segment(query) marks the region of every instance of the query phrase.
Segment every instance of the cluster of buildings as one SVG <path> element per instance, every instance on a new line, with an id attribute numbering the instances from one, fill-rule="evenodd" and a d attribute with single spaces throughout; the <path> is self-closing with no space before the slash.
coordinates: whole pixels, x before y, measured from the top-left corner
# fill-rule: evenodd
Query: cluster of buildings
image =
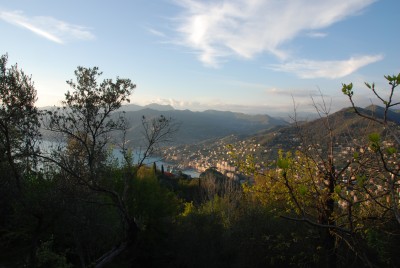
<path id="1" fill-rule="evenodd" d="M 243 178 L 240 174 L 240 172 L 234 160 L 240 159 L 244 159 L 249 155 L 258 155 L 254 160 L 260 163 L 264 163 L 260 157 L 265 150 L 260 144 L 254 143 L 254 141 L 239 141 L 235 136 L 230 136 L 230 138 L 216 141 L 216 142 L 193 145 L 185 145 L 177 147 L 173 147 L 165 148 L 164 160 L 168 162 L 175 163 L 183 169 L 194 169 L 199 172 L 203 172 L 209 168 L 213 168 L 232 179 L 239 180 Z"/>

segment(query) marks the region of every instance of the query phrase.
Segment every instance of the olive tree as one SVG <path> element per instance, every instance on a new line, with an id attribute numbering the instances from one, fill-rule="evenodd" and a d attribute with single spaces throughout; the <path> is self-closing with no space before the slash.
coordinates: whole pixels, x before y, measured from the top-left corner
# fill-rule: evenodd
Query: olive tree
<path id="1" fill-rule="evenodd" d="M 134 197 L 133 184 L 137 171 L 158 144 L 163 141 L 168 140 L 174 131 L 171 119 L 163 117 L 147 119 L 143 118 L 142 123 L 145 135 L 145 151 L 136 168 L 133 163 L 132 150 L 129 145 L 126 137 L 129 126 L 123 112 L 118 111 L 122 104 L 129 101 L 129 97 L 135 87 L 131 80 L 118 78 L 114 81 L 110 79 L 105 79 L 101 82 L 97 82 L 102 74 L 97 67 L 91 68 L 78 67 L 75 73 L 76 78 L 67 82 L 72 89 L 66 93 L 61 107 L 49 112 L 44 122 L 45 128 L 59 139 L 55 150 L 42 157 L 58 168 L 62 178 L 70 193 L 81 194 L 74 199 L 103 207 L 106 206 L 113 207 L 120 217 L 120 225 L 121 233 L 116 245 L 102 255 L 97 257 L 94 261 L 96 267 L 102 267 L 111 261 L 118 255 L 132 246 L 136 239 L 140 228 L 133 211 L 131 201 Z M 124 162 L 122 167 L 116 169 L 112 162 L 111 149 L 118 145 L 120 147 Z M 122 135 L 122 142 L 117 141 L 118 133 Z M 81 254 L 81 263 L 85 265 L 84 254 Z"/>
<path id="2" fill-rule="evenodd" d="M 0 155 L 0 160 L 6 162 L 18 189 L 21 190 L 22 178 L 23 174 L 29 171 L 34 163 L 30 161 L 36 148 L 35 147 L 39 134 L 39 110 L 35 107 L 36 97 L 36 92 L 33 81 L 16 65 L 7 68 L 8 55 L 4 55 L 0 57 Z M 10 176 L 0 175 L 4 183 Z"/>
<path id="3" fill-rule="evenodd" d="M 19 243 L 25 246 L 19 249 L 20 256 L 28 256 L 28 263 L 33 266 L 35 262 L 36 251 L 45 213 L 43 208 L 40 204 L 44 196 L 34 197 L 32 190 L 42 187 L 41 183 L 37 181 L 37 160 L 35 156 L 38 151 L 38 143 L 40 138 L 39 127 L 39 119 L 40 113 L 35 106 L 36 98 L 36 91 L 31 77 L 25 74 L 16 64 L 7 68 L 8 55 L 1 55 L 0 60 L 0 220 L 1 246 L 3 251 L 14 251 L 8 244 Z M 30 239 L 25 238 L 30 235 Z"/>

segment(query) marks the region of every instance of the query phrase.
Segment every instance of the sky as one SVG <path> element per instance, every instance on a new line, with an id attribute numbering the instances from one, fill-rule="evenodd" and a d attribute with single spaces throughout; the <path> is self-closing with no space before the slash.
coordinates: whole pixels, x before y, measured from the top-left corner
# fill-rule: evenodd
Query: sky
<path id="1" fill-rule="evenodd" d="M 354 83 L 356 103 L 360 106 L 378 103 L 364 82 L 375 82 L 384 97 L 390 88 L 383 75 L 399 74 L 400 70 L 399 27 L 398 11 L 400 7 L 400 0 L 204 0 L 115 0 L 111 1 L 85 0 L 56 1 L 52 0 L 0 0 L 0 54 L 8 53 L 9 65 L 17 64 L 25 73 L 31 75 L 38 93 L 37 106 L 59 105 L 69 88 L 66 81 L 74 78 L 74 71 L 78 66 L 91 67 L 97 66 L 103 73 L 101 79 L 130 78 L 137 85 L 130 102 L 141 105 L 152 103 L 168 104 L 177 109 L 187 109 L 198 111 L 210 109 L 263 114 L 292 113 L 294 105 L 298 111 L 313 111 L 312 100 L 321 104 L 321 95 L 333 112 L 349 105 L 349 101 L 341 92 L 342 83 Z"/>

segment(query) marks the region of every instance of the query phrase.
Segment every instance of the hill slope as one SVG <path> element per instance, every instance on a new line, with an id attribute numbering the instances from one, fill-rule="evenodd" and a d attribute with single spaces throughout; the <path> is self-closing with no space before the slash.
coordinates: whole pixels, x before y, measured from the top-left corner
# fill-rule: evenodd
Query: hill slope
<path id="1" fill-rule="evenodd" d="M 278 150 L 289 151 L 293 151 L 302 146 L 302 148 L 310 148 L 307 146 L 311 144 L 315 145 L 319 143 L 320 153 L 324 154 L 328 153 L 327 149 L 329 133 L 328 128 L 332 129 L 333 141 L 333 146 L 336 153 L 351 150 L 354 144 L 367 144 L 368 134 L 373 132 L 380 133 L 384 140 L 387 133 L 382 126 L 369 120 L 363 118 L 356 114 L 352 108 L 346 108 L 330 115 L 329 118 L 321 118 L 308 122 L 300 122 L 291 125 L 271 127 L 255 134 L 244 137 L 236 136 L 231 135 L 220 139 L 210 140 L 201 144 L 180 146 L 175 148 L 172 148 L 166 152 L 166 160 L 172 160 L 177 159 L 185 165 L 199 168 L 216 166 L 223 161 L 229 161 L 228 153 L 231 149 L 226 145 L 232 145 L 236 154 L 239 156 L 244 157 L 249 154 L 254 156 L 259 163 L 268 163 L 268 161 L 276 159 Z M 400 134 L 400 125 L 398 124 L 399 114 L 393 113 L 389 113 L 393 124 L 392 130 Z M 371 115 L 371 111 L 368 107 L 363 109 L 359 111 Z M 374 115 L 378 115 L 375 111 Z"/>
<path id="2" fill-rule="evenodd" d="M 238 135 L 252 135 L 260 131 L 279 125 L 288 125 L 284 120 L 274 118 L 267 115 L 249 115 L 238 113 L 216 111 L 212 110 L 201 112 L 194 112 L 187 110 L 178 110 L 158 111 L 147 108 L 137 111 L 126 112 L 126 117 L 130 125 L 128 133 L 128 138 L 132 140 L 140 136 L 143 129 L 141 123 L 142 117 L 151 118 L 163 115 L 168 118 L 172 118 L 174 122 L 180 126 L 178 131 L 174 137 L 174 144 L 186 144 L 197 143 L 208 139 L 221 138 L 225 136 L 233 134 Z"/>

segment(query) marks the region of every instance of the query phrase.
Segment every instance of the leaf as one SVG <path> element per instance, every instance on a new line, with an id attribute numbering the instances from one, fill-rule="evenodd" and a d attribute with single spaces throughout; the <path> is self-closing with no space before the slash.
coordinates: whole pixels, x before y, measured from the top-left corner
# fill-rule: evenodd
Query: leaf
<path id="1" fill-rule="evenodd" d="M 365 175 L 357 175 L 357 178 L 356 176 L 357 183 L 359 187 L 363 187 L 365 183 L 365 182 L 367 179 Z"/>
<path id="2" fill-rule="evenodd" d="M 370 142 L 375 143 L 379 143 L 380 139 L 380 137 L 379 133 L 370 133 L 368 137 Z"/>
<path id="3" fill-rule="evenodd" d="M 308 193 L 308 189 L 306 185 L 300 185 L 299 187 L 299 191 L 300 195 L 304 195 L 302 196 L 306 195 L 307 191 Z"/>
<path id="4" fill-rule="evenodd" d="M 279 160 L 278 158 L 277 165 L 278 167 L 282 169 L 288 169 L 289 165 L 289 163 L 288 159 L 280 158 Z"/>
<path id="5" fill-rule="evenodd" d="M 396 153 L 397 151 L 397 149 L 393 147 L 390 147 L 386 149 L 388 154 L 391 155 Z"/>
<path id="6" fill-rule="evenodd" d="M 336 194 L 340 194 L 342 189 L 340 185 L 336 185 L 334 189 L 334 191 Z"/>

